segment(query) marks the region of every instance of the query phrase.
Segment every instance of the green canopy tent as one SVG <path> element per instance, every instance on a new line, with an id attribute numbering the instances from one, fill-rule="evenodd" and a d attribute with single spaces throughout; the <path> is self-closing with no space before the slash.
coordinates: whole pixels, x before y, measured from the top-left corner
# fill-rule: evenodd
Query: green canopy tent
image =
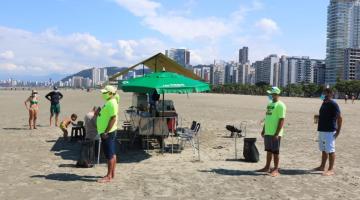
<path id="1" fill-rule="evenodd" d="M 210 90 L 209 84 L 196 80 L 186 77 L 182 75 L 170 72 L 160 72 L 156 73 L 147 74 L 142 77 L 134 78 L 129 80 L 119 81 L 117 86 L 125 92 L 149 93 L 153 93 L 156 90 L 158 94 L 173 93 L 188 93 L 201 92 Z"/>
<path id="2" fill-rule="evenodd" d="M 156 90 L 158 94 L 162 94 L 163 104 L 162 103 L 162 109 L 164 113 L 164 93 L 178 93 L 185 94 L 197 92 L 202 92 L 210 90 L 209 84 L 196 80 L 192 79 L 176 73 L 162 71 L 164 72 L 159 72 L 155 73 L 147 74 L 142 77 L 134 78 L 129 80 L 119 81 L 117 86 L 125 92 L 131 92 L 152 94 Z M 200 161 L 200 153 L 198 151 L 199 157 Z"/>

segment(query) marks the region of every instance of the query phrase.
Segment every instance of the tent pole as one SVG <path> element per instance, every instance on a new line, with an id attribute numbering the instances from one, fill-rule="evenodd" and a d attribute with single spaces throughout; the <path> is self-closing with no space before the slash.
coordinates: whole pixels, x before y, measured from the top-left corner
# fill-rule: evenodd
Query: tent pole
<path id="1" fill-rule="evenodd" d="M 157 71 L 157 56 L 155 59 L 155 74 Z"/>
<path id="2" fill-rule="evenodd" d="M 162 97 L 163 101 L 162 102 L 162 126 L 161 124 L 162 130 L 162 138 L 163 136 L 162 141 L 162 153 L 164 153 L 164 148 L 165 144 L 164 140 L 165 136 L 164 138 L 164 131 L 163 133 L 164 129 L 163 131 L 164 116 L 164 93 L 163 91 Z"/>
<path id="3" fill-rule="evenodd" d="M 142 64 L 143 68 L 143 77 L 144 75 L 144 64 Z"/>

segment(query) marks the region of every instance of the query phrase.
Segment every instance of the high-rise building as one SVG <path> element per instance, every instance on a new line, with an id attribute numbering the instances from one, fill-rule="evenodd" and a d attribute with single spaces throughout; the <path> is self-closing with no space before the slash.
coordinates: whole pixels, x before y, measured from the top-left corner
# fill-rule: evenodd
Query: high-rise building
<path id="1" fill-rule="evenodd" d="M 202 68 L 200 67 L 193 67 L 193 70 L 194 74 L 198 75 L 197 76 L 202 78 Z"/>
<path id="2" fill-rule="evenodd" d="M 193 72 L 200 77 L 206 82 L 210 83 L 211 81 L 212 74 L 211 76 L 212 69 L 212 65 L 198 65 L 193 67 Z"/>
<path id="3" fill-rule="evenodd" d="M 251 66 L 249 67 L 249 71 L 247 79 L 246 84 L 255 85 L 256 81 L 255 83 L 255 68 Z"/>
<path id="4" fill-rule="evenodd" d="M 190 51 L 186 49 L 170 49 L 165 51 L 165 55 L 175 61 L 179 64 L 185 67 L 186 68 L 191 69 L 190 60 Z"/>
<path id="5" fill-rule="evenodd" d="M 360 60 L 360 49 L 358 48 L 349 48 L 345 49 L 345 65 L 344 70 L 345 80 L 353 80 L 357 79 L 357 72 L 360 71 L 356 68 L 359 68 Z"/>
<path id="6" fill-rule="evenodd" d="M 213 83 L 211 84 L 217 85 L 221 84 L 219 85 L 225 84 L 225 68 L 226 62 L 219 60 L 220 61 L 216 60 L 214 61 L 213 70 Z"/>
<path id="7" fill-rule="evenodd" d="M 81 88 L 82 87 L 82 83 L 83 77 L 79 76 L 74 76 L 72 79 L 72 87 L 75 88 Z"/>
<path id="8" fill-rule="evenodd" d="M 311 83 L 318 83 L 318 79 L 321 85 L 323 80 L 321 74 L 325 72 L 320 67 L 319 71 L 315 71 L 320 73 L 318 78 L 314 71 L 320 66 L 324 66 L 324 60 L 311 59 L 308 57 L 290 57 L 282 56 L 279 63 L 280 72 L 279 83 L 280 81 L 280 86 L 284 87 L 290 84 Z"/>
<path id="9" fill-rule="evenodd" d="M 286 85 L 289 84 L 296 84 L 297 82 L 297 64 L 301 58 L 299 57 L 288 57 L 288 81 Z"/>
<path id="10" fill-rule="evenodd" d="M 244 64 L 249 62 L 248 55 L 249 55 L 249 51 L 248 47 L 243 47 L 243 48 L 239 50 L 239 62 L 240 64 Z"/>
<path id="11" fill-rule="evenodd" d="M 100 69 L 98 68 L 92 68 L 92 83 L 94 87 L 100 85 L 101 80 Z"/>
<path id="12" fill-rule="evenodd" d="M 211 76 L 212 66 L 210 65 L 208 66 L 206 66 L 202 68 L 202 77 L 204 81 L 210 83 L 212 75 Z"/>
<path id="13" fill-rule="evenodd" d="M 252 65 L 255 70 L 255 83 L 262 82 L 263 79 L 264 81 L 263 70 L 263 62 L 261 61 L 257 61 L 252 64 Z"/>
<path id="14" fill-rule="evenodd" d="M 278 84 L 282 87 L 283 87 L 287 86 L 288 82 L 289 66 L 288 60 L 286 56 L 281 56 L 279 63 L 280 72 L 280 76 L 279 80 L 280 84 Z"/>
<path id="15" fill-rule="evenodd" d="M 251 67 L 252 66 L 248 63 L 244 63 L 246 64 L 240 64 L 237 71 L 238 71 L 237 78 L 237 83 L 244 84 L 249 84 L 249 78 Z"/>
<path id="16" fill-rule="evenodd" d="M 225 63 L 225 83 L 234 83 L 234 82 L 236 79 L 234 74 L 234 70 L 238 67 L 238 63 L 236 63 L 232 61 L 232 62 Z"/>
<path id="17" fill-rule="evenodd" d="M 108 68 L 101 68 L 100 71 L 100 82 L 102 83 L 107 81 L 108 80 L 107 69 Z"/>
<path id="18" fill-rule="evenodd" d="M 325 83 L 325 61 L 318 61 L 317 63 L 316 61 L 316 66 L 314 68 L 314 83 L 320 85 L 324 85 Z"/>
<path id="19" fill-rule="evenodd" d="M 82 80 L 81 87 L 86 88 L 90 88 L 92 86 L 92 82 L 90 78 L 83 78 Z"/>
<path id="20" fill-rule="evenodd" d="M 239 83 L 239 73 L 240 67 L 240 66 L 233 69 L 233 74 L 232 83 L 235 83 L 233 84 Z"/>
<path id="21" fill-rule="evenodd" d="M 277 55 L 275 54 L 274 54 L 267 57 L 262 61 L 262 65 L 261 72 L 262 73 L 261 82 L 264 82 L 269 84 L 273 86 L 278 86 L 279 82 L 279 59 Z"/>
<path id="22" fill-rule="evenodd" d="M 336 83 L 337 78 L 344 79 L 344 64 L 345 59 L 344 57 L 346 48 L 360 48 L 360 0 L 330 0 L 330 5 L 328 6 L 327 33 L 326 72 L 325 78 L 326 84 L 330 84 L 332 85 Z"/>

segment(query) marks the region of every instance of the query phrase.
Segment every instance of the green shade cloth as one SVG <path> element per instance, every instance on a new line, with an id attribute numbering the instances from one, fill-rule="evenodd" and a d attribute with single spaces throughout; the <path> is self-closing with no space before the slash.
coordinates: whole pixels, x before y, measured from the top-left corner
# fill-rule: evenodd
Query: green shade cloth
<path id="1" fill-rule="evenodd" d="M 182 75 L 170 72 L 160 72 L 156 73 L 147 74 L 142 77 L 135 78 L 128 80 L 119 81 L 117 86 L 125 92 L 148 93 L 152 93 L 155 89 L 159 94 L 172 93 L 186 93 L 201 92 L 210 90 L 209 84 L 196 80 L 186 77 Z"/>

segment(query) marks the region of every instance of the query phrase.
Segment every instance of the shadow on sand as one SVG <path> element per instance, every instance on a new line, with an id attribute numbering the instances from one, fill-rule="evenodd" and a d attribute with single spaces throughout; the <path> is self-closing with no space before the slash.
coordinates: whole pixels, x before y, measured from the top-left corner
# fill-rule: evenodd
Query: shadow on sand
<path id="1" fill-rule="evenodd" d="M 79 159 L 82 145 L 80 141 L 67 141 L 60 137 L 57 141 L 51 140 L 46 141 L 50 143 L 55 142 L 50 151 L 54 152 L 55 156 L 59 156 L 64 160 L 71 160 L 75 162 Z M 116 145 L 117 162 L 120 163 L 133 163 L 140 162 L 144 160 L 148 159 L 152 156 L 145 151 L 146 150 L 138 149 L 133 149 L 125 151 L 125 152 L 120 150 L 122 149 L 118 143 Z M 106 161 L 105 157 L 103 153 L 103 149 L 102 147 L 100 153 L 101 151 L 100 161 L 101 163 L 105 163 Z M 62 164 L 58 167 L 74 167 L 74 165 Z M 95 145 L 95 152 L 98 152 L 97 151 L 97 145 Z M 94 154 L 97 155 L 96 153 Z"/>
<path id="2" fill-rule="evenodd" d="M 260 173 L 253 171 L 234 170 L 226 169 L 218 168 L 220 169 L 203 170 L 200 170 L 200 172 L 211 173 L 215 173 L 220 175 L 233 176 L 262 176 L 266 175 L 264 173 Z"/>
<path id="3" fill-rule="evenodd" d="M 225 159 L 225 161 L 232 162 L 242 162 L 249 163 L 253 163 L 255 162 L 251 162 L 244 160 L 246 159 L 240 158 L 242 159 Z"/>
<path id="4" fill-rule="evenodd" d="M 314 174 L 321 174 L 321 172 L 317 172 L 312 170 L 294 169 L 285 169 L 281 168 L 279 171 L 281 175 L 299 175 Z"/>
<path id="5" fill-rule="evenodd" d="M 80 176 L 75 174 L 65 173 L 52 173 L 54 174 L 44 175 L 34 175 L 29 178 L 41 178 L 49 180 L 62 181 L 78 181 L 90 182 L 94 182 L 98 181 L 96 180 L 103 177 L 99 176 Z"/>
<path id="6" fill-rule="evenodd" d="M 225 169 L 219 168 L 221 169 L 202 170 L 199 172 L 213 173 L 230 176 L 264 176 L 269 174 L 267 173 L 265 173 L 253 171 L 233 170 Z M 317 174 L 321 174 L 321 172 L 312 171 L 312 170 L 293 169 L 280 169 L 280 174 L 283 175 L 287 175 L 291 176 L 298 175 Z"/>
<path id="7" fill-rule="evenodd" d="M 28 128 L 17 128 L 13 127 L 15 128 L 3 128 L 3 130 L 31 130 Z"/>
<path id="8" fill-rule="evenodd" d="M 15 131 L 22 130 L 30 130 L 29 127 L 29 125 L 23 125 L 23 127 L 19 128 L 21 127 L 8 127 L 2 129 L 4 130 L 17 130 Z M 39 124 L 35 126 L 40 127 L 46 127 Z"/>

